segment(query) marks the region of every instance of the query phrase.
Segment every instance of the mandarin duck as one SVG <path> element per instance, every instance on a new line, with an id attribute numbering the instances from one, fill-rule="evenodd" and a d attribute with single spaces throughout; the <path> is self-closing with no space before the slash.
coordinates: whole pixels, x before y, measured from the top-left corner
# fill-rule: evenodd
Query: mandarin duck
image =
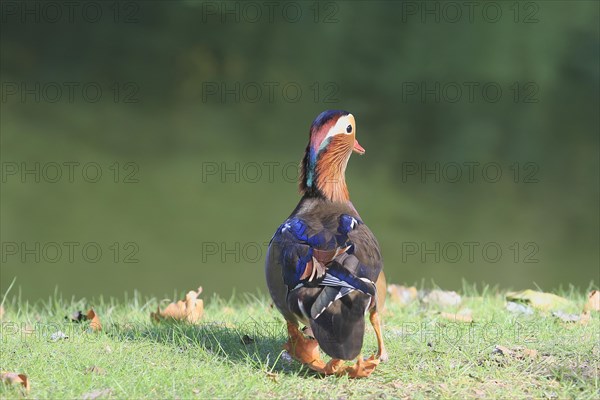
<path id="1" fill-rule="evenodd" d="M 269 244 L 265 268 L 267 285 L 274 304 L 287 322 L 288 342 L 283 346 L 293 358 L 319 373 L 364 377 L 369 376 L 380 362 L 387 359 L 382 336 L 380 313 L 384 304 L 386 288 L 382 259 L 378 242 L 350 201 L 345 179 L 345 170 L 352 151 L 362 155 L 365 151 L 355 138 L 356 130 L 354 115 L 342 110 L 328 110 L 317 116 L 310 128 L 309 141 L 301 166 L 299 187 L 302 198 L 292 213 L 276 231 Z M 361 354 L 365 329 L 365 316 L 368 312 L 376 335 L 378 353 L 364 360 Z M 320 357 L 319 348 L 332 358 L 326 364 Z M 354 365 L 346 365 L 345 360 L 358 359 Z"/>

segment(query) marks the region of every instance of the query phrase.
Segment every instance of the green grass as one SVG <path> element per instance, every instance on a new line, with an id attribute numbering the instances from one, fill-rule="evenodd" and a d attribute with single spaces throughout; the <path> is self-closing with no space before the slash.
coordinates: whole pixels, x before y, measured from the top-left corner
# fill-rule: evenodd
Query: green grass
<path id="1" fill-rule="evenodd" d="M 248 295 L 241 299 L 224 300 L 217 298 L 208 299 L 203 323 L 199 325 L 165 324 L 156 325 L 150 321 L 149 312 L 156 310 L 157 299 L 143 299 L 138 295 L 126 300 L 66 301 L 57 296 L 45 302 L 30 304 L 9 296 L 4 305 L 6 312 L 2 322 L 0 370 L 26 373 L 32 383 L 29 395 L 22 394 L 19 388 L 0 385 L 0 397 L 5 398 L 81 398 L 88 393 L 108 389 L 103 396 L 109 398 L 409 398 L 572 398 L 590 399 L 599 397 L 599 319 L 596 312 L 588 325 L 566 324 L 547 314 L 517 315 L 505 310 L 504 292 L 487 288 L 478 293 L 472 288 L 465 288 L 462 307 L 472 309 L 474 324 L 449 322 L 441 319 L 437 309 L 414 303 L 404 308 L 388 301 L 384 322 L 384 334 L 390 355 L 389 362 L 380 365 L 369 379 L 354 380 L 343 377 L 321 377 L 281 355 L 285 337 L 283 320 L 266 297 Z M 104 330 L 100 333 L 90 333 L 86 324 L 67 323 L 64 318 L 77 310 L 87 310 L 92 305 L 101 319 Z M 514 349 L 524 348 L 538 350 L 535 358 L 493 354 L 495 344 Z M 563 293 L 572 303 L 571 311 L 581 310 L 586 294 L 572 291 Z M 376 350 L 373 330 L 368 328 L 364 349 L 366 355 Z M 53 343 L 48 337 L 59 329 L 70 337 Z M 101 368 L 101 373 L 86 372 L 92 365 Z"/>

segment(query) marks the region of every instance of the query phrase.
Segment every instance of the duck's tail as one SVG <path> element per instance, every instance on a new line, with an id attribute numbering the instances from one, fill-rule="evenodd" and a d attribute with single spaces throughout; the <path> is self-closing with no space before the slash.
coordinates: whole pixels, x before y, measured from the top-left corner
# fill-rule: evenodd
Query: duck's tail
<path id="1" fill-rule="evenodd" d="M 356 358 L 360 353 L 363 343 L 365 327 L 365 313 L 371 303 L 372 297 L 358 290 L 353 291 L 341 297 L 336 299 L 316 318 L 311 320 L 311 327 L 313 334 L 322 350 L 327 354 L 333 358 L 345 360 L 351 360 Z M 327 287 L 323 291 L 336 290 L 335 288 Z"/>

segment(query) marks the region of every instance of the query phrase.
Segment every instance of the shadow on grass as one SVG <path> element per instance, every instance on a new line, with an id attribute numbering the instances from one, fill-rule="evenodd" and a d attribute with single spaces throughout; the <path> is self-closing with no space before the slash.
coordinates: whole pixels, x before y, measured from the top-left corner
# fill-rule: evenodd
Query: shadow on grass
<path id="1" fill-rule="evenodd" d="M 320 376 L 297 363 L 283 357 L 283 345 L 288 336 L 283 322 L 269 322 L 249 320 L 238 324 L 223 322 L 207 322 L 197 325 L 175 322 L 163 322 L 154 325 L 146 324 L 141 325 L 129 324 L 113 324 L 106 330 L 106 334 L 114 339 L 121 341 L 144 342 L 153 342 L 175 347 L 183 352 L 192 352 L 198 349 L 200 358 L 203 354 L 264 371 L 291 374 L 308 377 Z"/>

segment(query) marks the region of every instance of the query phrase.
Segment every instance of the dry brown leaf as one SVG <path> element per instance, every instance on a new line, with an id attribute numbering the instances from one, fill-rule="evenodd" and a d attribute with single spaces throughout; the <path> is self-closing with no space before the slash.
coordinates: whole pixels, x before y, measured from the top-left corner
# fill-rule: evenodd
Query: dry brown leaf
<path id="1" fill-rule="evenodd" d="M 590 311 L 584 311 L 581 315 L 578 323 L 582 325 L 587 325 L 590 321 L 591 315 Z"/>
<path id="2" fill-rule="evenodd" d="M 387 286 L 387 290 L 390 295 L 391 300 L 396 303 L 406 306 L 418 298 L 418 292 L 416 287 L 407 287 L 400 285 L 395 284 L 391 284 Z"/>
<path id="3" fill-rule="evenodd" d="M 14 384 L 21 384 L 25 391 L 29 393 L 30 385 L 27 376 L 24 374 L 19 374 L 11 372 L 5 372 L 3 370 L 0 374 L 0 379 L 3 383 L 11 385 Z"/>
<path id="4" fill-rule="evenodd" d="M 589 293 L 588 300 L 584 307 L 584 312 L 591 311 L 600 311 L 600 291 L 596 290 L 595 290 Z"/>
<path id="5" fill-rule="evenodd" d="M 530 358 L 537 358 L 538 354 L 538 351 L 534 349 L 524 349 L 522 354 Z"/>
<path id="6" fill-rule="evenodd" d="M 453 322 L 458 322 L 469 323 L 473 322 L 473 319 L 471 313 L 453 313 L 441 312 L 440 315 L 443 318 Z"/>
<path id="7" fill-rule="evenodd" d="M 524 358 L 535 359 L 538 355 L 538 351 L 534 349 L 529 349 L 521 347 L 516 347 L 512 349 L 497 344 L 491 354 L 497 354 L 505 356 L 513 357 L 519 359 L 526 359 Z"/>
<path id="8" fill-rule="evenodd" d="M 197 323 L 202 318 L 204 310 L 203 304 L 203 300 L 198 298 L 202 291 L 202 287 L 199 287 L 197 291 L 189 291 L 186 295 L 185 301 L 178 301 L 177 303 L 171 302 L 162 312 L 158 306 L 156 313 L 151 313 L 151 318 L 157 322 L 166 319 L 184 321 L 191 323 Z"/>
<path id="9" fill-rule="evenodd" d="M 91 321 L 90 327 L 92 331 L 97 332 L 102 330 L 102 328 L 100 320 L 98 316 L 94 310 L 90 309 L 87 313 L 86 315 L 87 319 Z"/>
<path id="10" fill-rule="evenodd" d="M 90 326 L 91 331 L 97 332 L 102 330 L 101 322 L 98 316 L 92 307 L 87 313 L 81 311 L 77 311 L 68 316 L 65 316 L 65 320 L 74 323 L 79 323 L 85 321 L 91 321 Z"/>
<path id="11" fill-rule="evenodd" d="M 513 351 L 508 348 L 504 346 L 498 345 L 497 344 L 492 352 L 493 354 L 508 355 L 512 355 L 513 353 Z"/>

